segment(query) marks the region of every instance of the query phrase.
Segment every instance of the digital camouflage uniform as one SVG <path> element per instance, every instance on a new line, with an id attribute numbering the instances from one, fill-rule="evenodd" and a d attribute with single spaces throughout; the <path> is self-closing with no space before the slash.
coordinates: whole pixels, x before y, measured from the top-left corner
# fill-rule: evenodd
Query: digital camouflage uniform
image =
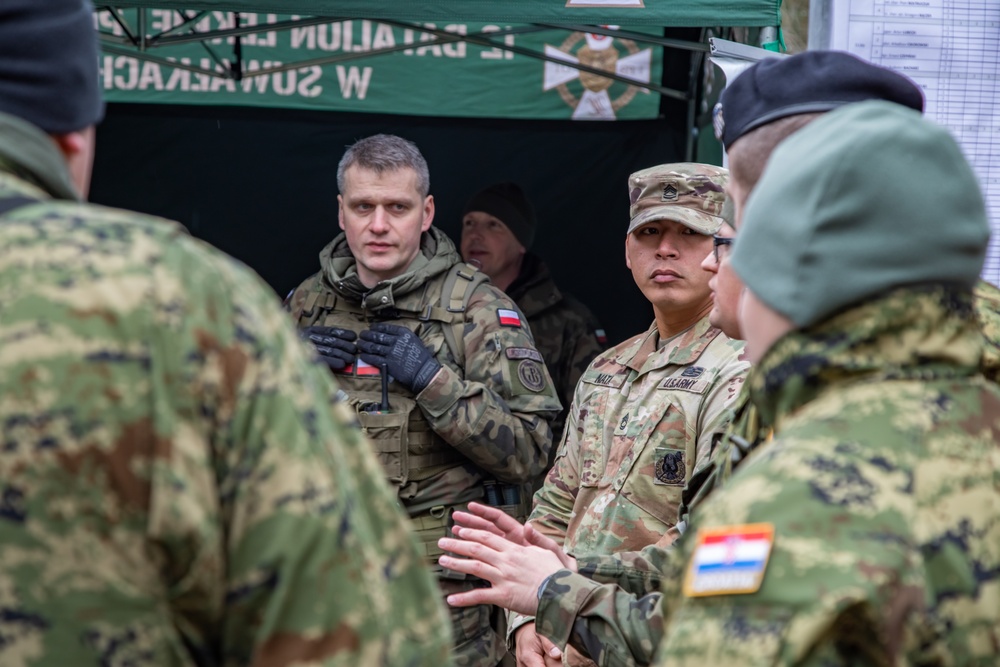
<path id="1" fill-rule="evenodd" d="M 944 288 L 905 289 L 843 313 L 812 329 L 783 338 L 750 376 L 752 399 L 760 408 L 760 433 L 774 432 L 775 438 L 754 451 L 730 478 L 700 503 L 690 528 L 671 550 L 649 550 L 618 566 L 617 583 L 633 590 L 663 590 L 640 601 L 615 594 L 615 589 L 563 571 L 546 584 L 539 607 L 539 630 L 602 649 L 612 664 L 634 664 L 626 660 L 615 661 L 638 635 L 621 636 L 622 615 L 653 630 L 641 643 L 657 645 L 663 621 L 665 634 L 657 665 L 993 665 L 1000 650 L 1000 578 L 1000 495 L 995 484 L 1000 392 L 977 374 L 983 340 L 969 297 Z M 687 597 L 681 592 L 700 529 L 762 522 L 774 525 L 774 538 L 761 589 L 754 594 Z M 587 564 L 580 571 L 614 582 L 614 568 Z M 580 621 L 566 625 L 568 598 L 575 598 Z M 650 612 L 662 596 L 664 617 Z"/>
<path id="2" fill-rule="evenodd" d="M 606 334 L 591 311 L 582 303 L 557 287 L 546 264 L 536 254 L 528 253 L 524 259 L 519 276 L 505 291 L 518 306 L 527 319 L 537 347 L 546 363 L 564 410 L 552 425 L 554 443 L 560 443 L 564 423 L 578 381 L 593 359 L 608 347 Z"/>
<path id="3" fill-rule="evenodd" d="M 538 531 L 556 540 L 568 553 L 576 557 L 637 550 L 650 544 L 668 545 L 675 537 L 681 493 L 689 474 L 709 451 L 712 434 L 721 428 L 728 415 L 727 407 L 738 394 L 749 365 L 741 359 L 743 343 L 728 338 L 704 319 L 657 350 L 659 338 L 655 325 L 646 332 L 626 341 L 599 356 L 585 372 L 577 389 L 564 440 L 544 486 L 536 495 L 530 522 Z M 571 650 L 567 655 L 568 664 L 588 664 L 577 652 Z M 513 616 L 512 630 L 524 624 L 525 617 Z"/>
<path id="4" fill-rule="evenodd" d="M 516 307 L 502 292 L 487 282 L 476 282 L 461 319 L 463 361 L 459 362 L 445 337 L 440 304 L 446 275 L 461 259 L 451 241 L 434 227 L 422 236 L 421 250 L 407 272 L 368 290 L 358 278 L 356 262 L 342 233 L 320 253 L 322 270 L 302 283 L 285 302 L 299 326 L 334 326 L 360 332 L 377 320 L 402 325 L 414 330 L 443 367 L 427 387 L 415 396 L 396 382 L 389 383 L 391 414 L 365 412 L 363 404 L 379 400 L 382 379 L 377 370 L 356 363 L 337 376 L 375 444 L 388 476 L 395 485 L 400 500 L 416 524 L 424 548 L 445 595 L 483 584 L 437 566 L 437 539 L 446 535 L 452 510 L 484 499 L 484 483 L 524 484 L 539 474 L 548 461 L 552 433 L 547 422 L 561 409 L 552 383 L 525 323 L 514 324 L 499 311 L 517 312 Z M 492 607 L 451 608 L 457 664 L 493 666 L 501 659 L 505 645 L 491 626 Z"/>
<path id="5" fill-rule="evenodd" d="M 989 379 L 995 382 L 1000 382 L 1000 288 L 984 281 L 980 280 L 974 288 L 974 302 L 976 311 L 985 340 L 983 358 L 981 364 L 983 374 Z"/>
<path id="6" fill-rule="evenodd" d="M 12 667 L 85 665 L 186 666 L 414 664 L 446 664 L 450 641 L 447 620 L 406 522 L 345 406 L 329 407 L 336 388 L 324 370 L 311 361 L 270 291 L 250 270 L 191 237 L 175 222 L 77 202 L 64 161 L 50 138 L 20 120 L 0 113 L 0 202 L 25 198 L 0 221 L 0 407 L 4 442 L 0 451 L 0 664 Z"/>

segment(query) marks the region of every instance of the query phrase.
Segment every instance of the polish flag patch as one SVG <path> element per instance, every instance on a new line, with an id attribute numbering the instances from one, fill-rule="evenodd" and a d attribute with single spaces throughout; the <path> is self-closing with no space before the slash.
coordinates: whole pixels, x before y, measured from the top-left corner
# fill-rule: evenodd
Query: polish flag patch
<path id="1" fill-rule="evenodd" d="M 380 374 L 380 369 L 377 367 L 367 363 L 358 358 L 354 374 L 358 376 L 376 376 Z"/>
<path id="2" fill-rule="evenodd" d="M 695 548 L 683 584 L 684 596 L 692 597 L 754 593 L 760 588 L 774 540 L 774 526 L 769 523 L 761 523 L 699 530 Z"/>
<path id="3" fill-rule="evenodd" d="M 598 343 L 603 345 L 607 343 L 608 339 L 605 330 L 601 329 L 596 329 L 594 333 Z"/>
<path id="4" fill-rule="evenodd" d="M 518 327 L 522 326 L 521 318 L 517 311 L 506 309 L 498 309 L 497 313 L 498 315 L 500 326 Z"/>

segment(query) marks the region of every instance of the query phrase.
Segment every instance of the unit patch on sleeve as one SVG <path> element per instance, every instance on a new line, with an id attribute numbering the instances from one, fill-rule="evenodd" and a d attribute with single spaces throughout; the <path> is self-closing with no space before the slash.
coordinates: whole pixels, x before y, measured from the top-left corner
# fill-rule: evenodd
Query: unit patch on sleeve
<path id="1" fill-rule="evenodd" d="M 760 523 L 699 530 L 694 550 L 683 583 L 684 596 L 691 597 L 755 593 L 760 588 L 774 540 L 774 525 L 769 523 Z"/>
<path id="2" fill-rule="evenodd" d="M 535 392 L 541 391 L 545 386 L 545 379 L 543 370 L 536 362 L 526 358 L 519 363 L 517 369 L 518 377 L 526 389 Z"/>
<path id="3" fill-rule="evenodd" d="M 516 327 L 520 327 L 522 326 L 520 314 L 517 311 L 508 309 L 498 309 L 497 312 L 500 326 Z"/>
<path id="4" fill-rule="evenodd" d="M 657 447 L 655 451 L 654 485 L 681 486 L 685 483 L 686 473 L 685 454 L 683 450 L 670 449 L 665 447 Z"/>
<path id="5" fill-rule="evenodd" d="M 512 347 L 505 350 L 505 355 L 509 360 L 528 359 L 543 363 L 542 355 L 536 350 L 529 348 Z"/>
<path id="6" fill-rule="evenodd" d="M 602 345 L 606 345 L 608 341 L 606 333 L 604 329 L 596 329 L 594 332 L 597 342 Z"/>

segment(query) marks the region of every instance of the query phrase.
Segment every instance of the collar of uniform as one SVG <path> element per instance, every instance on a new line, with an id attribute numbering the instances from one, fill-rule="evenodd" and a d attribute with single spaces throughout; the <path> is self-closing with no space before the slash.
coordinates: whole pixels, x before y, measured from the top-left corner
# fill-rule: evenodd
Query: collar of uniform
<path id="1" fill-rule="evenodd" d="M 691 327 L 673 338 L 662 349 L 656 350 L 659 337 L 655 322 L 651 326 L 647 333 L 622 353 L 619 358 L 620 362 L 639 373 L 661 368 L 668 365 L 688 365 L 697 360 L 709 344 L 719 335 L 720 331 L 711 326 L 706 315 Z"/>
<path id="2" fill-rule="evenodd" d="M 58 151 L 53 141 L 42 131 L 29 123 L 9 114 L 0 113 L 0 170 L 13 172 L 19 177 L 42 189 L 55 198 L 73 201 L 80 201 L 80 197 L 72 184 L 67 164 Z"/>

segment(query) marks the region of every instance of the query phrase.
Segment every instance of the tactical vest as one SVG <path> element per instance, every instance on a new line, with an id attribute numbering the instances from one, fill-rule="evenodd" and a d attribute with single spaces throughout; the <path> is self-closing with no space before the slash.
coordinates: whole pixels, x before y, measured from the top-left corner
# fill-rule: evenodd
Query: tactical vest
<path id="1" fill-rule="evenodd" d="M 430 477 L 467 459 L 441 439 L 430 427 L 416 404 L 414 396 L 409 390 L 395 382 L 389 385 L 389 411 L 381 410 L 383 376 L 380 371 L 359 361 L 337 374 L 337 380 L 344 388 L 366 434 L 371 441 L 390 481 L 398 486 Z M 391 321 L 414 330 L 419 326 L 423 341 L 441 362 L 441 350 L 429 345 L 428 334 L 440 332 L 454 361 L 448 365 L 462 375 L 464 367 L 464 323 L 469 300 L 477 287 L 489 279 L 472 265 L 459 263 L 448 270 L 443 283 L 432 279 L 426 283 L 416 309 L 394 308 L 377 312 L 348 301 L 318 280 L 306 297 L 298 321 L 299 326 L 330 326 L 348 329 L 358 333 L 375 321 Z M 440 294 L 433 292 L 436 285 L 441 285 Z"/>

